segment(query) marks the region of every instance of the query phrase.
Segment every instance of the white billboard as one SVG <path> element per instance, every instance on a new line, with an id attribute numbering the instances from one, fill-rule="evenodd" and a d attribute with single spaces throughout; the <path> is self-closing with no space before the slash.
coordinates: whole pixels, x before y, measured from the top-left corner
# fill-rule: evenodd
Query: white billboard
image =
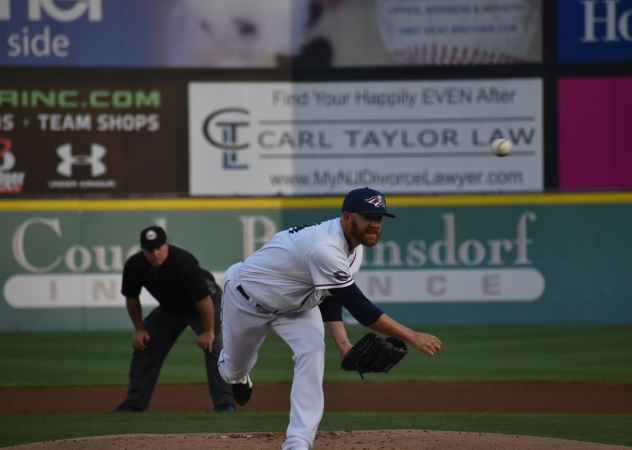
<path id="1" fill-rule="evenodd" d="M 8 304 L 17 309 L 44 308 L 90 308 L 125 307 L 125 298 L 121 293 L 122 276 L 120 273 L 114 274 L 96 274 L 22 274 L 10 276 L 4 287 L 4 295 Z M 143 306 L 150 307 L 158 306 L 158 301 L 143 287 L 140 297 Z"/>
<path id="2" fill-rule="evenodd" d="M 537 192 L 543 190 L 542 79 L 516 79 L 394 82 L 271 83 L 249 82 L 197 82 L 189 84 L 190 194 L 197 195 L 303 195 L 343 194 L 356 187 L 370 186 L 385 193 Z M 514 145 L 513 153 L 501 158 L 491 152 L 490 143 L 497 138 L 508 138 Z"/>

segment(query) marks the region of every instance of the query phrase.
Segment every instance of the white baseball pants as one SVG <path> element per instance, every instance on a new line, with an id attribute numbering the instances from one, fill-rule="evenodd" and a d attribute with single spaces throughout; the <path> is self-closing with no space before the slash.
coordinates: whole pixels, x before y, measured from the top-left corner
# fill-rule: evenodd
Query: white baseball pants
<path id="1" fill-rule="evenodd" d="M 290 420 L 282 450 L 303 450 L 312 448 L 318 426 L 322 418 L 324 407 L 323 383 L 325 347 L 322 317 L 318 308 L 303 312 L 282 314 L 271 313 L 256 305 L 256 299 L 251 297 L 248 301 L 237 289 L 239 264 L 235 264 L 227 271 L 225 281 L 222 314 L 222 325 L 224 346 L 219 359 L 219 372 L 226 383 L 235 384 L 249 374 L 256 363 L 258 351 L 264 340 L 269 329 L 273 329 L 290 347 L 294 353 L 293 360 L 295 364 L 291 395 Z"/>

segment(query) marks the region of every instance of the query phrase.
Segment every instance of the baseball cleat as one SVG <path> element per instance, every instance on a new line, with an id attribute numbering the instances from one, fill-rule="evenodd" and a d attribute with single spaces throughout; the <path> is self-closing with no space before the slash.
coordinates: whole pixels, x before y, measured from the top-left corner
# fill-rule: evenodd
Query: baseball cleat
<path id="1" fill-rule="evenodd" d="M 110 412 L 142 412 L 145 410 L 123 403 L 121 404 L 115 408 L 110 410 Z"/>
<path id="2" fill-rule="evenodd" d="M 248 402 L 252 394 L 253 384 L 248 374 L 238 383 L 233 385 L 233 393 L 236 403 L 241 406 L 245 406 Z"/>

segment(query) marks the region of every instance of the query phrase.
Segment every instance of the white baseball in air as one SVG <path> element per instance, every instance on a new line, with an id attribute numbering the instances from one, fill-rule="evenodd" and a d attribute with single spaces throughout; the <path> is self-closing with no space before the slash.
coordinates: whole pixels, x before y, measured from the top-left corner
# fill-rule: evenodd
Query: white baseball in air
<path id="1" fill-rule="evenodd" d="M 491 147 L 492 151 L 496 156 L 503 157 L 507 155 L 511 152 L 513 148 L 513 144 L 509 140 L 505 139 L 497 139 L 492 142 Z"/>

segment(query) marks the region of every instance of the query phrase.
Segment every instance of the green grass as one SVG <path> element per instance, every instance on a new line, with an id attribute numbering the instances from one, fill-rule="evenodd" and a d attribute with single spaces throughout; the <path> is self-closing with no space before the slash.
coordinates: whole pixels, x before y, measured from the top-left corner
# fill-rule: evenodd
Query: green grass
<path id="1" fill-rule="evenodd" d="M 615 381 L 632 382 L 632 327 L 616 326 L 515 326 L 511 327 L 427 327 L 422 330 L 437 335 L 443 342 L 443 349 L 434 359 L 414 351 L 389 375 L 372 374 L 369 381 L 495 381 L 499 380 L 588 381 Z M 37 386 L 126 385 L 131 355 L 131 331 L 103 332 L 0 333 L 0 387 Z M 632 415 L 532 414 L 326 413 L 319 430 L 416 428 L 438 430 L 483 432 L 550 437 L 632 446 Z M 130 415 L 95 414 L 0 416 L 0 447 L 27 443 L 89 436 L 134 433 L 190 433 L 282 431 L 287 427 L 287 413 L 254 413 L 231 415 L 192 413 L 146 413 Z M 168 356 L 159 382 L 174 384 L 206 383 L 202 357 L 192 332 L 186 332 Z M 290 349 L 272 332 L 264 344 L 252 376 L 259 382 L 291 382 L 292 364 Z M 338 354 L 328 335 L 326 381 L 359 381 L 358 374 L 340 370 Z M 356 342 L 367 330 L 361 327 L 348 327 L 351 340 Z"/>
<path id="2" fill-rule="evenodd" d="M 224 433 L 255 432 L 282 432 L 287 426 L 287 413 L 242 413 L 234 415 L 223 415 L 196 413 L 150 413 L 117 415 L 100 413 L 79 415 L 13 416 L 0 417 L 0 447 L 38 442 L 91 436 L 125 434 Z M 382 429 L 419 429 L 479 432 L 548 437 L 632 446 L 632 415 L 598 415 L 460 414 L 348 413 L 327 413 L 321 422 L 320 431 L 348 429 L 359 430 Z"/>
<path id="3" fill-rule="evenodd" d="M 498 380 L 591 381 L 632 381 L 632 326 L 551 326 L 471 327 L 430 327 L 418 329 L 437 335 L 443 341 L 443 350 L 432 359 L 414 350 L 391 374 L 372 375 L 370 381 L 494 381 Z M 131 331 L 108 331 L 101 332 L 0 333 L 0 387 L 31 386 L 126 385 L 131 353 Z M 201 351 L 196 347 L 193 332 L 187 331 L 178 341 L 168 357 L 159 382 L 173 384 L 205 383 L 205 374 Z M 290 382 L 292 374 L 291 350 L 272 332 L 262 347 L 257 364 L 252 374 L 258 382 Z M 328 334 L 325 381 L 359 381 L 358 374 L 340 370 L 338 354 Z M 351 340 L 355 341 L 367 331 L 364 327 L 348 327 Z"/>

